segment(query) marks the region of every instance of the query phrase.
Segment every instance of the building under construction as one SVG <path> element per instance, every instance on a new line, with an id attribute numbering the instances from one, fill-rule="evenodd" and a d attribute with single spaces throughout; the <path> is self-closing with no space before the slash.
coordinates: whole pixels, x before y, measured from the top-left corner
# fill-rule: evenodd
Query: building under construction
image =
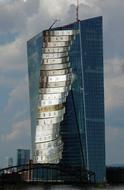
<path id="1" fill-rule="evenodd" d="M 103 43 L 102 16 L 81 21 L 77 19 L 77 22 L 56 28 L 51 28 L 40 33 L 27 42 L 29 82 L 30 101 L 31 121 L 32 145 L 32 155 L 33 163 L 45 165 L 54 165 L 52 172 L 49 170 L 40 169 L 39 175 L 33 174 L 35 179 L 47 181 L 51 180 L 66 181 L 68 177 L 60 171 L 55 169 L 56 168 L 62 166 L 74 171 L 91 171 L 95 173 L 97 183 L 105 181 L 105 130 L 104 107 L 104 80 L 103 57 Z"/>

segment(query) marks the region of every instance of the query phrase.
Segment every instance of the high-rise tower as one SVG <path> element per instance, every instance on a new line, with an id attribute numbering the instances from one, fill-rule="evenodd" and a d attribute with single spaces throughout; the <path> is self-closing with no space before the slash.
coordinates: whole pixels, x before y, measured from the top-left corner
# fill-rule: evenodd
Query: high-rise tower
<path id="1" fill-rule="evenodd" d="M 34 163 L 52 163 L 57 164 L 62 163 L 66 165 L 79 166 L 86 168 L 96 173 L 96 180 L 102 183 L 105 179 L 105 133 L 104 110 L 104 80 L 103 57 L 103 47 L 102 24 L 102 17 L 98 17 L 82 21 L 80 21 L 64 26 L 52 29 L 39 34 L 30 40 L 28 42 L 28 58 L 29 78 L 30 100 L 31 118 L 32 140 L 32 150 Z"/>

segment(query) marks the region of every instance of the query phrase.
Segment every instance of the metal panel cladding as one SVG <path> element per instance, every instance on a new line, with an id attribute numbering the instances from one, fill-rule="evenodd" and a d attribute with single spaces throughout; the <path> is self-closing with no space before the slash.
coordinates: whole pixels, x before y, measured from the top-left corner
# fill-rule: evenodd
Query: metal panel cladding
<path id="1" fill-rule="evenodd" d="M 34 146 L 34 150 L 33 159 L 34 163 L 40 163 L 44 164 L 45 163 L 58 164 L 62 158 L 63 148 L 63 143 L 60 132 L 60 122 L 64 119 L 64 115 L 66 110 L 65 106 L 66 98 L 71 88 L 72 78 L 72 70 L 70 66 L 69 54 L 69 50 L 72 43 L 77 32 L 73 30 L 69 30 L 63 31 L 59 30 L 57 31 L 44 31 L 42 35 L 43 42 L 42 47 L 41 65 L 40 69 L 39 84 L 39 88 L 37 108 L 37 117 L 36 119 L 37 123 L 35 133 Z"/>

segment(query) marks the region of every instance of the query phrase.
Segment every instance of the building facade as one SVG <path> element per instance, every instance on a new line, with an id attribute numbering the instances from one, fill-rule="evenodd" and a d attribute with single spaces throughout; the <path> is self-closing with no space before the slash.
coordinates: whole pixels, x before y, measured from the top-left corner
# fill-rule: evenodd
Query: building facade
<path id="1" fill-rule="evenodd" d="M 32 149 L 33 159 L 35 163 L 50 163 L 57 164 L 61 163 L 65 165 L 75 166 L 79 166 L 95 172 L 97 182 L 103 182 L 105 179 L 105 130 L 104 107 L 104 79 L 103 56 L 103 46 L 102 23 L 102 17 L 99 17 L 77 22 L 41 33 L 27 42 L 28 52 L 29 87 L 30 95 L 31 124 L 32 142 Z"/>
<path id="2" fill-rule="evenodd" d="M 8 167 L 12 167 L 13 165 L 13 159 L 14 158 L 10 157 L 8 159 Z"/>
<path id="3" fill-rule="evenodd" d="M 30 150 L 26 149 L 17 149 L 17 165 L 19 166 L 20 165 L 24 165 L 29 163 L 30 157 Z"/>

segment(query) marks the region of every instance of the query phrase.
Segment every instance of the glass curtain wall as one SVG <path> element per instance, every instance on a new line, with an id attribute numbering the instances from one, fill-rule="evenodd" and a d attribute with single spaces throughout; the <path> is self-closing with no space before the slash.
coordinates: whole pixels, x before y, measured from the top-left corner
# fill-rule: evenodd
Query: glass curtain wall
<path id="1" fill-rule="evenodd" d="M 69 57 L 72 69 L 73 75 L 73 80 L 72 87 L 66 100 L 65 107 L 65 112 L 63 121 L 61 123 L 60 133 L 62 137 L 63 144 L 63 150 L 61 162 L 63 164 L 73 166 L 80 166 L 88 169 L 96 173 L 96 178 L 97 182 L 103 182 L 105 179 L 105 135 L 104 112 L 104 80 L 103 57 L 103 47 L 102 24 L 102 17 L 99 17 L 90 19 L 81 21 L 57 28 L 52 29 L 52 31 L 59 30 L 77 30 L 78 34 L 76 35 L 74 40 L 69 51 Z M 39 82 L 41 62 L 42 48 L 42 32 L 28 42 L 28 57 L 29 79 L 30 100 L 31 114 L 32 143 L 34 149 L 35 135 L 37 123 L 36 120 L 37 116 L 36 115 L 37 111 L 38 95 Z"/>

